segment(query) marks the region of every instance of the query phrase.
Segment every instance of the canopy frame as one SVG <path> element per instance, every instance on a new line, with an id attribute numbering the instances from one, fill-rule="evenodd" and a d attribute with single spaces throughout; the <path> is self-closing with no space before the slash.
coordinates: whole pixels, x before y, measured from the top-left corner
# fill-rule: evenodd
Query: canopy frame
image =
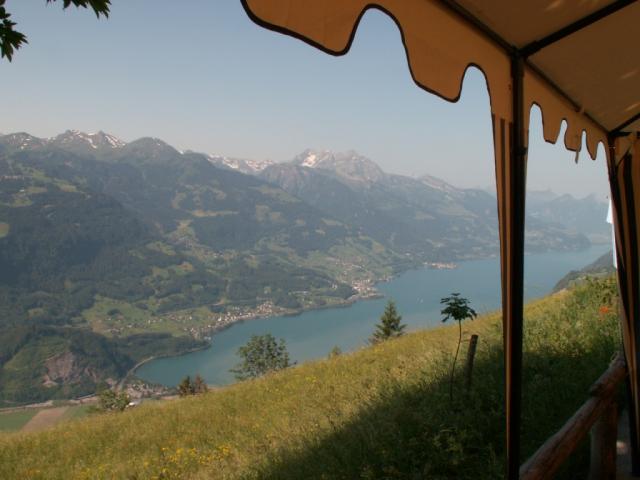
<path id="1" fill-rule="evenodd" d="M 546 36 L 541 39 L 529 43 L 523 47 L 519 48 L 509 42 L 454 0 L 438 0 L 445 6 L 496 44 L 510 57 L 517 55 L 523 57 L 527 67 L 538 76 L 552 89 L 570 103 L 578 113 L 582 110 L 581 105 L 535 65 L 529 61 L 529 57 L 542 50 L 562 40 L 636 2 L 638 0 L 619 0 Z M 582 111 L 582 114 L 599 127 L 604 133 L 609 130 L 586 112 Z M 395 20 L 400 29 L 399 23 L 392 14 L 382 9 L 386 13 Z M 634 121 L 637 117 L 627 124 L 622 125 L 622 129 Z"/>
<path id="2" fill-rule="evenodd" d="M 640 119 L 640 112 L 639 112 L 634 115 L 613 129 L 613 130 L 610 132 L 616 136 L 625 136 L 630 134 L 632 132 L 623 132 L 623 128 L 624 129 L 632 124 L 636 121 Z"/>
<path id="3" fill-rule="evenodd" d="M 574 22 L 539 40 L 534 41 L 519 49 L 523 56 L 528 57 L 549 46 L 599 21 L 611 15 L 621 9 L 635 2 L 637 0 L 620 0 L 620 1 L 610 4 Z"/>

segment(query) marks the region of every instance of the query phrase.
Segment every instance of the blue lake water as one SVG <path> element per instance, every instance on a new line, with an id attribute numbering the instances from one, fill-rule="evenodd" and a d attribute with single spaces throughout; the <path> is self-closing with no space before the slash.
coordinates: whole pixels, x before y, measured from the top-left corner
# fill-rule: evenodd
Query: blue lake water
<path id="1" fill-rule="evenodd" d="M 379 284 L 378 289 L 387 298 L 361 301 L 347 307 L 309 311 L 296 316 L 284 316 L 259 319 L 238 323 L 214 336 L 211 348 L 182 356 L 153 360 L 136 371 L 139 378 L 173 387 L 186 375 L 200 374 L 210 385 L 225 385 L 235 380 L 228 370 L 238 363 L 237 349 L 248 341 L 251 335 L 268 333 L 285 339 L 291 359 L 299 362 L 326 356 L 335 345 L 345 352 L 364 346 L 379 319 L 388 298 L 393 298 L 408 330 L 420 329 L 438 326 L 441 320 L 439 300 L 453 292 L 458 292 L 470 299 L 472 307 L 480 314 L 498 309 L 501 302 L 499 268 L 499 258 L 460 262 L 457 269 L 447 270 L 420 269 L 407 272 L 388 282 Z M 581 269 L 610 249 L 610 245 L 597 245 L 579 252 L 557 252 L 525 255 L 525 298 L 530 300 L 548 294 L 559 279 L 571 270 Z"/>

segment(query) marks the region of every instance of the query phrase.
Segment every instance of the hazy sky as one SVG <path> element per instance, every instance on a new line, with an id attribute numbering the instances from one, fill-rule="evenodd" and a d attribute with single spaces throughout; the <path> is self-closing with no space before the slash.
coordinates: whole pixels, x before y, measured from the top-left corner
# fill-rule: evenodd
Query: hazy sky
<path id="1" fill-rule="evenodd" d="M 156 136 L 179 148 L 256 159 L 288 160 L 307 147 L 337 150 L 354 149 L 380 164 L 386 171 L 409 175 L 432 174 L 462 187 L 484 187 L 494 184 L 491 131 L 488 96 L 482 74 L 476 70 L 467 71 L 461 101 L 454 105 L 418 89 L 410 77 L 396 24 L 377 11 L 366 14 L 351 50 L 345 57 L 331 57 L 297 40 L 262 29 L 250 21 L 237 0 L 113 0 L 111 18 L 98 20 L 90 11 L 70 9 L 63 13 L 60 3 L 45 6 L 45 0 L 7 0 L 7 7 L 29 39 L 29 44 L 18 52 L 13 62 L 0 61 L 1 112 L 0 133 L 23 131 L 47 138 L 68 129 L 109 132 L 129 141 L 142 136 Z M 581 196 L 594 192 L 602 199 L 608 195 L 603 150 L 595 163 L 583 152 L 579 165 L 574 165 L 575 154 L 541 140 L 539 112 L 532 112 L 528 181 L 529 189 L 547 189 Z"/>

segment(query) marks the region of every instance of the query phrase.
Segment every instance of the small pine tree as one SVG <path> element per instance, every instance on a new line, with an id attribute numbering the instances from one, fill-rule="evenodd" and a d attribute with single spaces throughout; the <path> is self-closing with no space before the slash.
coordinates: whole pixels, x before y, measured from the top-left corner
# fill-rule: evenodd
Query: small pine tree
<path id="1" fill-rule="evenodd" d="M 398 337 L 404 334 L 405 324 L 400 324 L 402 316 L 398 314 L 394 300 L 388 300 L 384 313 L 380 318 L 380 323 L 376 325 L 376 329 L 369 341 L 372 344 L 376 344 L 391 338 Z"/>
<path id="2" fill-rule="evenodd" d="M 199 394 L 208 392 L 208 387 L 203 378 L 198 374 L 197 374 L 193 382 L 193 389 L 195 394 Z"/>
<path id="3" fill-rule="evenodd" d="M 208 387 L 203 379 L 198 373 L 193 380 L 188 375 L 184 377 L 178 386 L 178 393 L 180 397 L 184 397 L 197 394 L 204 393 L 208 392 Z"/>
<path id="4" fill-rule="evenodd" d="M 334 358 L 342 354 L 342 351 L 339 346 L 335 345 L 329 353 L 328 358 Z"/>
<path id="5" fill-rule="evenodd" d="M 191 395 L 195 393 L 194 383 L 192 382 L 191 377 L 187 375 L 188 376 L 184 377 L 178 386 L 178 392 L 180 397 L 185 397 Z"/>
<path id="6" fill-rule="evenodd" d="M 242 358 L 242 362 L 230 370 L 235 376 L 239 380 L 259 377 L 269 372 L 275 371 L 286 368 L 292 365 L 290 361 L 289 356 L 284 339 L 280 339 L 279 342 L 270 334 L 252 335 L 248 343 L 238 349 L 238 355 Z"/>

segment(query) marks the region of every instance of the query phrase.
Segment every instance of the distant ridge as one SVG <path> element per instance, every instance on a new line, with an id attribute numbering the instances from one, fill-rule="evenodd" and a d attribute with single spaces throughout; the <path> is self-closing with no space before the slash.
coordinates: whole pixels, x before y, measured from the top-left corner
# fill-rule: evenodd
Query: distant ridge
<path id="1" fill-rule="evenodd" d="M 615 270 L 613 263 L 613 254 L 611 250 L 601 256 L 592 263 L 579 270 L 572 270 L 560 280 L 556 284 L 553 289 L 553 292 L 557 292 L 564 289 L 568 288 L 589 276 L 596 277 L 601 277 L 612 274 Z"/>

